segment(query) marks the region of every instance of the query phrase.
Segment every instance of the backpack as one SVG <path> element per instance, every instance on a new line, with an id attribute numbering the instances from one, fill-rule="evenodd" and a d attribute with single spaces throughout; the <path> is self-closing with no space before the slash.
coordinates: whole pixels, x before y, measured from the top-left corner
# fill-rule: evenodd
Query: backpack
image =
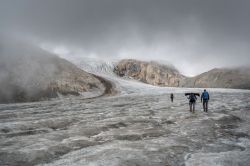
<path id="1" fill-rule="evenodd" d="M 190 96 L 190 102 L 195 102 L 196 100 L 195 94 L 191 93 Z"/>
<path id="2" fill-rule="evenodd" d="M 203 95 L 202 96 L 204 100 L 208 100 L 209 99 L 209 95 L 208 92 L 203 92 Z"/>

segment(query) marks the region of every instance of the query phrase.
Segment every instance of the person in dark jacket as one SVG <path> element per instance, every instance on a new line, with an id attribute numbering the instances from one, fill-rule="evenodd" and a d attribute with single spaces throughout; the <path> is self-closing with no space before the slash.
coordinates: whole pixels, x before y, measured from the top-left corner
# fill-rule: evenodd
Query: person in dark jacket
<path id="1" fill-rule="evenodd" d="M 195 106 L 197 98 L 196 95 L 198 94 L 192 93 L 186 93 L 185 95 L 187 96 L 188 95 L 189 102 L 190 108 L 190 112 L 194 113 L 195 111 Z"/>
<path id="2" fill-rule="evenodd" d="M 171 102 L 173 102 L 174 97 L 173 93 L 170 94 Z"/>
<path id="3" fill-rule="evenodd" d="M 209 94 L 206 90 L 205 88 L 204 91 L 201 96 L 201 102 L 203 102 L 203 108 L 204 112 L 208 112 L 208 108 Z"/>

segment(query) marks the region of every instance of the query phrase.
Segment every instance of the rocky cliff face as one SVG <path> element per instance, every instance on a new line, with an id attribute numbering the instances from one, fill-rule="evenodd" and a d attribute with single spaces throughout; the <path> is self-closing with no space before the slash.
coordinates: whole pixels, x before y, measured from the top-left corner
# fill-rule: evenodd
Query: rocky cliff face
<path id="1" fill-rule="evenodd" d="M 126 59 L 119 62 L 115 67 L 114 72 L 118 75 L 122 77 L 130 77 L 149 84 L 161 86 L 180 87 L 184 87 L 207 88 L 227 88 L 246 89 L 250 89 L 250 68 L 225 69 L 214 69 L 194 77 L 186 77 L 180 74 L 177 70 L 172 67 L 166 65 L 162 65 L 154 62 L 146 62 L 135 60 L 130 59 Z"/>
<path id="2" fill-rule="evenodd" d="M 102 95 L 106 90 L 105 84 L 105 80 L 101 80 L 97 77 L 86 72 L 78 68 L 69 62 L 45 51 L 34 47 L 20 44 L 3 46 L 2 45 L 0 55 L 1 59 L 0 64 L 0 103 L 13 102 L 20 102 L 35 101 L 49 98 L 56 97 L 60 94 L 65 95 L 71 94 L 73 95 L 88 94 L 91 96 L 95 96 Z"/>
<path id="3" fill-rule="evenodd" d="M 159 64 L 155 62 L 146 62 L 135 60 L 130 59 L 126 59 L 119 62 L 116 66 L 114 70 L 114 72 L 118 75 L 122 77 L 131 77 L 138 80 L 149 84 L 161 86 L 169 86 L 178 87 L 180 83 L 180 81 L 186 78 L 182 75 L 175 69 L 169 66 Z"/>

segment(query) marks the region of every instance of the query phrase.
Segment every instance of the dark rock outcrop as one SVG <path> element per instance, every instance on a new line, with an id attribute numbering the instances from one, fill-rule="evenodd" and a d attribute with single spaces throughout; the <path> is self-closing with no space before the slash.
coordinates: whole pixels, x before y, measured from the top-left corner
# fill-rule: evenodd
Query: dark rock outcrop
<path id="1" fill-rule="evenodd" d="M 119 62 L 116 66 L 114 70 L 114 72 L 118 75 L 122 77 L 126 76 L 127 77 L 131 77 L 135 79 L 149 84 L 161 86 L 171 86 L 178 87 L 181 80 L 183 80 L 185 77 L 178 72 L 175 68 L 166 65 L 162 65 L 156 62 L 146 62 L 135 60 L 130 59 L 126 59 Z"/>

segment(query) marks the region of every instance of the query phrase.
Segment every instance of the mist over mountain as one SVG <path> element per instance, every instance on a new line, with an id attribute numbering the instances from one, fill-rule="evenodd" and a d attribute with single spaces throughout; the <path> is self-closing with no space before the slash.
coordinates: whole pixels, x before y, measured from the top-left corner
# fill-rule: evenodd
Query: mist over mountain
<path id="1" fill-rule="evenodd" d="M 250 14 L 250 1 L 246 0 L 211 0 L 207 1 L 193 0 L 135 0 L 70 0 L 45 0 L 41 1 L 27 0 L 0 0 L 0 35 L 12 36 L 30 40 L 29 42 L 39 45 L 46 44 L 52 48 L 63 47 L 73 51 L 79 50 L 79 54 L 84 57 L 91 56 L 106 58 L 131 59 L 137 59 L 146 61 L 155 60 L 162 61 L 167 60 L 178 68 L 182 74 L 193 76 L 212 69 L 231 66 L 235 66 L 250 65 L 249 53 L 250 51 L 250 24 L 249 20 Z"/>
<path id="2" fill-rule="evenodd" d="M 73 95 L 78 95 L 88 92 L 93 96 L 97 96 L 103 94 L 105 90 L 105 86 L 99 78 L 80 69 L 71 63 L 33 45 L 26 44 L 25 42 L 11 40 L 11 41 L 6 40 L 0 43 L 1 48 L 0 57 L 0 102 L 18 102 L 37 101 L 43 99 L 58 97 L 59 94 L 66 95 L 70 94 Z"/>
<path id="3" fill-rule="evenodd" d="M 250 0 L 0 0 L 0 166 L 130 166 L 249 166 L 250 160 L 250 23 Z M 193 95 L 187 97 L 187 93 L 200 93 L 208 87 L 209 99 L 197 97 L 197 101 L 193 100 Z M 203 108 L 208 104 L 208 110 Z"/>

